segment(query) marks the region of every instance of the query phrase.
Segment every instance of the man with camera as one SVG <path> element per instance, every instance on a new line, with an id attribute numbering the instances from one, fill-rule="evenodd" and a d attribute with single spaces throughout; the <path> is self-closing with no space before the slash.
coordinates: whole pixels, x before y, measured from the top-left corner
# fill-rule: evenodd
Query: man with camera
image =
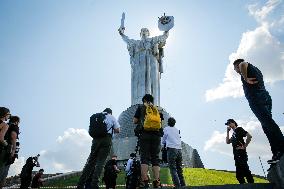
<path id="1" fill-rule="evenodd" d="M 38 155 L 34 157 L 30 157 L 26 160 L 26 164 L 24 165 L 20 174 L 21 182 L 21 184 L 20 189 L 28 189 L 31 183 L 32 179 L 32 173 L 33 167 L 40 167 L 40 165 L 38 161 L 38 159 L 40 155 L 38 153 Z"/>
<path id="2" fill-rule="evenodd" d="M 235 120 L 229 118 L 225 124 L 226 126 L 227 124 L 227 130 L 226 143 L 228 144 L 232 143 L 234 157 L 236 169 L 236 177 L 240 184 L 244 184 L 245 182 L 245 176 L 248 183 L 254 183 L 254 180 L 250 170 L 247 162 L 248 160 L 248 156 L 246 150 L 247 147 L 251 140 L 252 136 L 246 131 L 241 127 L 238 127 L 238 125 Z M 230 139 L 229 134 L 230 130 L 234 130 L 232 135 Z M 244 137 L 246 137 L 246 142 L 244 142 Z"/>
<path id="3" fill-rule="evenodd" d="M 18 158 L 19 146 L 19 142 L 17 142 L 18 137 L 19 133 L 19 128 L 20 118 L 17 116 L 11 116 L 8 124 L 9 126 L 4 138 L 5 140 L 8 144 L 5 151 L 5 156 L 3 160 L 4 165 L 0 168 L 0 188 L 2 188 L 4 186 L 6 178 L 8 174 L 9 169 L 11 164 L 13 164 L 16 158 Z"/>

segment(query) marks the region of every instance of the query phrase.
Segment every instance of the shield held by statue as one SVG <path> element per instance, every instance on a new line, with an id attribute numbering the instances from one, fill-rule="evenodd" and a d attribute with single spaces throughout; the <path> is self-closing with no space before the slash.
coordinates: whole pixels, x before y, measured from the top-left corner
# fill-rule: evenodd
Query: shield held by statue
<path id="1" fill-rule="evenodd" d="M 158 27 L 160 31 L 168 31 L 174 27 L 174 17 L 172 16 L 164 16 L 166 15 L 162 16 L 162 17 L 158 19 Z"/>

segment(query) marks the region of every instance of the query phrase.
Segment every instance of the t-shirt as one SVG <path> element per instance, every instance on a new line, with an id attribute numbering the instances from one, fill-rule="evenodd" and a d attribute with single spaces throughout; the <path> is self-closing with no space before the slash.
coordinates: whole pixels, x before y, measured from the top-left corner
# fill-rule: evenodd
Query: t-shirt
<path id="1" fill-rule="evenodd" d="M 132 174 L 131 173 L 131 167 L 133 163 L 133 159 L 131 157 L 127 162 L 126 169 L 125 167 L 125 171 L 127 174 L 128 175 Z"/>
<path id="2" fill-rule="evenodd" d="M 115 159 L 111 159 L 106 163 L 105 168 L 105 172 L 103 173 L 107 176 L 108 176 L 112 177 L 117 175 L 117 173 L 114 167 L 115 166 L 117 166 L 117 161 Z"/>
<path id="3" fill-rule="evenodd" d="M 245 95 L 248 100 L 253 102 L 257 100 L 257 101 L 261 100 L 265 101 L 266 96 L 270 94 L 266 91 L 263 79 L 263 76 L 260 70 L 256 67 L 249 63 L 248 62 L 247 73 L 247 77 L 250 78 L 256 78 L 256 81 L 259 81 L 255 84 L 250 84 L 245 81 L 243 77 L 241 77 L 242 82 L 243 84 L 243 88 Z"/>
<path id="4" fill-rule="evenodd" d="M 38 173 L 33 177 L 32 182 L 31 188 L 40 188 L 38 187 L 42 186 L 42 181 L 40 180 L 42 176 L 42 174 Z"/>
<path id="5" fill-rule="evenodd" d="M 174 127 L 172 127 L 168 126 L 164 128 L 164 134 L 162 140 L 162 144 L 166 144 L 166 147 L 177 149 L 182 149 L 181 144 L 181 139 L 180 134 L 178 129 Z"/>
<path id="6" fill-rule="evenodd" d="M 233 153 L 235 154 L 237 149 L 236 149 L 237 147 L 245 144 L 244 139 L 242 138 L 246 137 L 246 136 L 248 132 L 246 131 L 241 127 L 237 127 L 234 131 L 232 137 L 230 139 L 231 142 L 233 147 Z"/>
<path id="7" fill-rule="evenodd" d="M 108 132 L 109 134 L 113 134 L 113 129 L 121 128 L 120 127 L 120 126 L 117 120 L 114 116 L 110 114 L 106 114 L 106 117 L 104 121 L 106 123 Z"/>

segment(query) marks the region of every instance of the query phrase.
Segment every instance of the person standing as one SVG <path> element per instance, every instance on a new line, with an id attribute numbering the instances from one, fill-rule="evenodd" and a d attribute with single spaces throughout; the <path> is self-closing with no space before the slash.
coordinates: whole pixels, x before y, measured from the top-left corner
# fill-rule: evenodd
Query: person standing
<path id="1" fill-rule="evenodd" d="M 252 136 L 246 131 L 241 127 L 238 127 L 238 124 L 232 119 L 228 119 L 225 125 L 227 125 L 227 130 L 226 143 L 228 144 L 232 143 L 234 157 L 236 169 L 236 177 L 240 184 L 244 184 L 245 183 L 245 179 L 243 178 L 246 178 L 247 182 L 250 183 L 254 183 L 254 180 L 250 170 L 247 162 L 248 160 L 248 156 L 246 150 L 246 149 L 252 138 Z M 229 133 L 232 128 L 233 132 L 231 139 L 229 136 Z M 246 137 L 246 142 L 244 142 L 244 137 Z"/>
<path id="2" fill-rule="evenodd" d="M 180 188 L 185 186 L 185 182 L 183 174 L 182 165 L 182 151 L 180 131 L 175 127 L 176 120 L 172 117 L 171 116 L 168 120 L 168 126 L 164 128 L 164 134 L 162 140 L 162 144 L 166 146 L 167 150 L 167 158 L 168 164 L 173 182 L 175 186 L 175 188 Z"/>
<path id="3" fill-rule="evenodd" d="M 2 154 L 5 156 L 0 156 L 4 158 L 1 161 L 3 162 L 1 167 L 0 168 L 0 188 L 2 188 L 4 186 L 9 169 L 11 164 L 13 164 L 16 158 L 18 158 L 18 154 L 16 153 L 17 145 L 17 141 L 19 133 L 19 128 L 20 118 L 17 116 L 11 116 L 8 124 L 9 126 L 7 133 L 6 131 L 5 139 L 8 144 L 7 147 L 5 154 Z"/>
<path id="4" fill-rule="evenodd" d="M 136 153 L 131 153 L 126 165 L 125 169 L 126 175 L 126 189 L 132 189 L 137 188 L 141 175 L 141 165 L 139 160 L 137 159 L 136 158 Z"/>
<path id="5" fill-rule="evenodd" d="M 243 84 L 243 89 L 248 102 L 251 109 L 260 122 L 262 126 L 263 130 L 267 137 L 270 144 L 272 153 L 273 155 L 271 160 L 268 160 L 268 163 L 275 163 L 279 161 L 284 152 L 284 137 L 279 127 L 275 122 L 272 117 L 272 101 L 271 97 L 268 92 L 265 88 L 262 74 L 260 70 L 256 67 L 249 63 L 244 61 L 244 59 L 238 59 L 233 62 L 235 71 L 241 75 L 241 80 Z"/>
<path id="6" fill-rule="evenodd" d="M 32 189 L 41 188 L 39 187 L 43 186 L 43 181 L 42 177 L 44 172 L 44 169 L 40 169 L 38 173 L 33 177 L 31 187 Z"/>
<path id="7" fill-rule="evenodd" d="M 146 94 L 142 99 L 143 105 L 139 105 L 134 116 L 133 121 L 134 124 L 137 124 L 135 131 L 135 135 L 138 135 L 138 139 L 140 144 L 141 168 L 141 179 L 140 188 L 149 188 L 148 168 L 150 163 L 152 164 L 153 178 L 154 176 L 153 187 L 156 188 L 161 188 L 160 175 L 160 165 L 159 154 L 161 147 L 161 138 L 162 134 L 161 121 L 161 117 L 156 106 L 153 105 L 154 101 L 154 97 L 150 94 Z"/>
<path id="8" fill-rule="evenodd" d="M 11 115 L 10 111 L 9 109 L 4 107 L 0 107 L 0 155 L 4 149 L 8 144 L 7 143 L 4 139 L 6 133 L 9 127 L 7 123 L 5 122 L 8 121 Z"/>
<path id="9" fill-rule="evenodd" d="M 116 184 L 117 174 L 121 171 L 118 169 L 117 162 L 117 156 L 115 155 L 113 155 L 111 159 L 107 162 L 104 168 L 104 174 L 103 181 L 105 182 L 106 188 L 107 189 L 114 189 L 116 188 Z"/>
<path id="10" fill-rule="evenodd" d="M 91 182 L 90 187 L 93 189 L 99 189 L 99 179 L 107 157 L 109 155 L 112 144 L 112 139 L 113 133 L 120 133 L 120 126 L 116 118 L 112 115 L 112 111 L 110 108 L 106 108 L 102 113 L 94 114 L 90 119 L 90 124 L 89 133 L 93 138 L 90 154 L 84 167 L 82 173 L 81 177 L 80 177 L 77 185 L 77 189 L 83 189 L 85 184 L 88 180 Z M 96 134 L 100 133 L 100 135 Z M 103 131 L 101 132 L 98 131 Z"/>
<path id="11" fill-rule="evenodd" d="M 21 171 L 20 176 L 21 182 L 20 189 L 28 189 L 30 186 L 32 179 L 32 173 L 33 167 L 40 167 L 40 165 L 38 161 L 38 159 L 40 155 L 38 153 L 38 155 L 34 157 L 30 157 L 26 160 L 26 164 L 23 167 Z"/>

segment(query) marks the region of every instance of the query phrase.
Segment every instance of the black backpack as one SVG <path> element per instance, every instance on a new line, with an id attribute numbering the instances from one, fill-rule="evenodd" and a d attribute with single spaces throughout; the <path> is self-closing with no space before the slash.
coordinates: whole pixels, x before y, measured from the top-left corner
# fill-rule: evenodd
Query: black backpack
<path id="1" fill-rule="evenodd" d="M 93 138 L 98 138 L 107 136 L 108 131 L 107 129 L 107 125 L 104 121 L 106 117 L 106 114 L 104 113 L 95 113 L 97 114 L 93 114 L 90 118 L 89 135 Z"/>

